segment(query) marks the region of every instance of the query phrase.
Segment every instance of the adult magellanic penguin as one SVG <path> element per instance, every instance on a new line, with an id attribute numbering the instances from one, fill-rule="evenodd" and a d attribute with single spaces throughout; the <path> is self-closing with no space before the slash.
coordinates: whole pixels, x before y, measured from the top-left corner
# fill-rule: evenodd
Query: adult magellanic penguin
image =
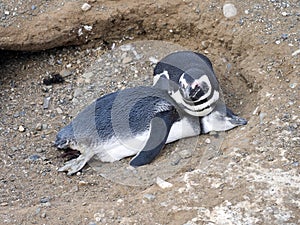
<path id="1" fill-rule="evenodd" d="M 133 167 L 141 166 L 150 163 L 159 153 L 165 144 L 184 138 L 210 132 L 212 130 L 228 130 L 237 126 L 245 124 L 246 121 L 238 117 L 231 113 L 225 115 L 221 114 L 217 111 L 205 117 L 199 117 L 188 114 L 182 110 L 180 106 L 171 98 L 166 90 L 155 88 L 157 87 L 137 87 L 123 90 L 108 94 L 101 97 L 89 105 L 74 118 L 71 123 L 60 130 L 56 136 L 55 146 L 60 149 L 64 149 L 69 148 L 80 151 L 81 155 L 77 158 L 68 161 L 59 171 L 67 171 L 69 175 L 73 174 L 82 169 L 87 162 L 94 157 L 103 162 L 113 162 L 129 156 L 134 156 L 130 163 Z"/>
<path id="2" fill-rule="evenodd" d="M 161 89 L 167 90 L 172 98 L 188 113 L 195 116 L 204 116 L 213 111 L 213 110 L 220 100 L 220 93 L 219 84 L 214 72 L 211 61 L 205 56 L 199 53 L 188 51 L 179 51 L 168 55 L 158 62 L 154 70 L 154 85 Z"/>

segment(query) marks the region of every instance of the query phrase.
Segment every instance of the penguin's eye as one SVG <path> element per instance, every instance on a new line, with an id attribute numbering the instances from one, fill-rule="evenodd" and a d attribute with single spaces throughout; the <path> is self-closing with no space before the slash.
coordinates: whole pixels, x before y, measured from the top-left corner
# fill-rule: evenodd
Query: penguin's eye
<path id="1" fill-rule="evenodd" d="M 204 93 L 201 87 L 200 86 L 196 86 L 194 89 L 190 88 L 190 92 L 189 96 L 192 101 L 198 100 L 200 97 L 204 95 Z"/>

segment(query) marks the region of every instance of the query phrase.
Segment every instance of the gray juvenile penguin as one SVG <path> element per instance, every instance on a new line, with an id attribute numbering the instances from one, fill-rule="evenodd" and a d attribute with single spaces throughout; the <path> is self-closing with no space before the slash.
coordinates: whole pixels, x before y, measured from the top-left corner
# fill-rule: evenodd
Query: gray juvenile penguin
<path id="1" fill-rule="evenodd" d="M 158 155 L 165 144 L 187 137 L 195 136 L 203 133 L 207 133 L 213 130 L 228 130 L 240 125 L 244 125 L 246 121 L 232 114 L 231 111 L 227 115 L 214 114 L 204 117 L 199 117 L 187 114 L 178 105 L 170 96 L 166 90 L 159 89 L 155 87 L 135 87 L 108 94 L 101 97 L 89 105 L 74 118 L 71 123 L 60 130 L 56 136 L 55 146 L 60 149 L 64 149 L 69 148 L 80 151 L 81 155 L 77 158 L 68 161 L 59 171 L 67 171 L 69 175 L 73 174 L 82 169 L 89 160 L 94 157 L 103 162 L 113 162 L 129 156 L 134 156 L 129 164 L 135 167 L 144 165 L 150 163 Z"/>

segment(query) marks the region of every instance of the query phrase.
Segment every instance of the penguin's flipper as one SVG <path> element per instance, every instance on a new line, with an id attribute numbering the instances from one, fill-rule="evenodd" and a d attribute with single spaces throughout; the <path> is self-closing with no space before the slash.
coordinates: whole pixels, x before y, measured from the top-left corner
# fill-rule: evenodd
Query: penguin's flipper
<path id="1" fill-rule="evenodd" d="M 151 120 L 150 127 L 150 135 L 144 148 L 130 161 L 130 165 L 136 167 L 148 164 L 158 155 L 163 148 L 167 140 L 171 127 L 173 123 L 172 118 L 167 115 L 164 114 L 168 113 L 172 113 L 170 112 L 164 112 L 164 113 L 155 117 Z"/>

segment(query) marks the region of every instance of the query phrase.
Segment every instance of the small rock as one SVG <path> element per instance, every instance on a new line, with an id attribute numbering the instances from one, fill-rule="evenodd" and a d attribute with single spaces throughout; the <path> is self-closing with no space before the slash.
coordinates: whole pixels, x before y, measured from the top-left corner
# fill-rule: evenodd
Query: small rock
<path id="1" fill-rule="evenodd" d="M 42 129 L 42 124 L 40 123 L 38 123 L 35 128 L 36 131 L 41 131 Z"/>
<path id="2" fill-rule="evenodd" d="M 4 11 L 5 16 L 6 15 L 9 15 L 11 13 L 8 11 Z"/>
<path id="3" fill-rule="evenodd" d="M 183 150 L 179 152 L 179 154 L 182 159 L 186 159 L 191 157 L 192 155 L 191 151 L 189 150 Z"/>
<path id="4" fill-rule="evenodd" d="M 21 124 L 18 129 L 20 133 L 21 132 L 24 132 L 25 130 L 25 129 Z"/>
<path id="5" fill-rule="evenodd" d="M 260 112 L 262 113 L 259 114 L 260 124 L 264 124 L 264 121 L 263 121 L 265 117 L 267 114 L 265 113 Z"/>
<path id="6" fill-rule="evenodd" d="M 70 189 L 70 192 L 73 193 L 78 191 L 79 189 L 77 185 L 74 186 L 74 187 Z"/>
<path id="7" fill-rule="evenodd" d="M 296 56 L 296 55 L 300 54 L 300 49 L 297 50 L 292 53 L 292 56 Z"/>
<path id="8" fill-rule="evenodd" d="M 86 72 L 88 73 L 84 73 L 82 76 L 86 79 L 91 79 L 93 76 L 94 75 L 93 72 Z"/>
<path id="9" fill-rule="evenodd" d="M 88 182 L 83 181 L 79 181 L 78 186 L 83 186 L 88 185 Z"/>
<path id="10" fill-rule="evenodd" d="M 149 200 L 149 201 L 154 200 L 156 196 L 152 194 L 144 194 L 144 196 L 143 197 Z"/>
<path id="11" fill-rule="evenodd" d="M 35 10 L 37 7 L 34 5 L 32 5 L 31 8 L 31 10 Z"/>
<path id="12" fill-rule="evenodd" d="M 205 141 L 206 144 L 210 144 L 211 142 L 211 141 L 208 137 Z"/>
<path id="13" fill-rule="evenodd" d="M 45 212 L 41 214 L 41 218 L 46 218 L 46 213 Z"/>
<path id="14" fill-rule="evenodd" d="M 288 39 L 289 35 L 290 34 L 283 34 L 282 33 L 281 38 L 284 40 Z"/>
<path id="15" fill-rule="evenodd" d="M 228 4 L 224 4 L 223 9 L 223 13 L 226 18 L 228 18 L 233 17 L 237 15 L 237 10 L 235 6 L 236 5 L 234 5 L 230 3 L 226 3 Z"/>
<path id="16" fill-rule="evenodd" d="M 125 57 L 122 61 L 123 64 L 127 64 L 131 62 L 132 62 L 132 58 L 130 57 Z"/>
<path id="17" fill-rule="evenodd" d="M 38 153 L 42 153 L 43 151 L 43 149 L 41 148 L 37 148 L 36 151 Z"/>
<path id="18" fill-rule="evenodd" d="M 84 29 L 88 31 L 92 31 L 92 26 L 84 25 Z"/>
<path id="19" fill-rule="evenodd" d="M 159 177 L 157 177 L 156 182 L 156 183 L 159 187 L 164 189 L 169 188 L 173 186 L 174 185 L 170 183 L 166 181 L 165 181 Z"/>
<path id="20" fill-rule="evenodd" d="M 103 209 L 101 213 L 95 213 L 94 215 L 94 219 L 97 221 L 95 222 L 100 222 L 102 218 L 106 217 L 105 216 L 105 213 Z"/>
<path id="21" fill-rule="evenodd" d="M 46 130 L 48 128 L 48 124 L 42 124 L 41 128 L 42 126 L 42 130 Z"/>
<path id="22" fill-rule="evenodd" d="M 87 3 L 84 3 L 81 8 L 83 12 L 84 11 L 87 11 L 91 9 L 91 5 Z"/>
<path id="23" fill-rule="evenodd" d="M 48 109 L 49 107 L 49 105 L 51 97 L 45 97 L 43 103 L 43 109 Z"/>
<path id="24" fill-rule="evenodd" d="M 8 206 L 8 202 L 2 202 L 1 204 L 0 202 L 0 206 L 4 207 L 7 206 Z"/>
<path id="25" fill-rule="evenodd" d="M 58 107 L 56 110 L 58 114 L 62 114 L 63 113 L 62 109 Z"/>
<path id="26" fill-rule="evenodd" d="M 61 70 L 59 74 L 63 77 L 67 77 L 73 74 L 72 73 L 70 70 L 62 69 L 64 70 Z"/>
<path id="27" fill-rule="evenodd" d="M 45 203 L 49 202 L 50 198 L 49 200 L 49 197 L 43 197 L 40 199 L 40 203 Z"/>
<path id="28" fill-rule="evenodd" d="M 36 154 L 29 156 L 28 160 L 29 159 L 31 161 L 36 161 L 41 158 L 40 157 L 40 156 Z"/>

